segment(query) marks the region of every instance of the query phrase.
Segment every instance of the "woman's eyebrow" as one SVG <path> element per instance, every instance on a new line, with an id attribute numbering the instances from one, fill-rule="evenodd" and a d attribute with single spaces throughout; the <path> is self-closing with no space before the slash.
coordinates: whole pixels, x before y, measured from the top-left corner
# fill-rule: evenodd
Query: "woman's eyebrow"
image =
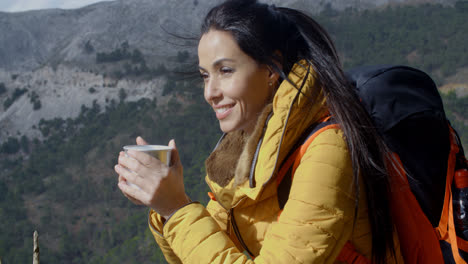
<path id="1" fill-rule="evenodd" d="M 235 60 L 234 59 L 226 58 L 221 58 L 217 60 L 211 65 L 216 68 L 217 67 L 221 64 L 226 61 L 231 62 L 235 62 Z M 199 70 L 207 71 L 206 69 L 199 65 Z"/>
<path id="2" fill-rule="evenodd" d="M 220 64 L 226 61 L 232 62 L 236 62 L 235 61 L 234 59 L 226 58 L 222 58 L 217 60 L 213 63 L 214 68 L 215 67 L 220 65 L 218 64 Z"/>

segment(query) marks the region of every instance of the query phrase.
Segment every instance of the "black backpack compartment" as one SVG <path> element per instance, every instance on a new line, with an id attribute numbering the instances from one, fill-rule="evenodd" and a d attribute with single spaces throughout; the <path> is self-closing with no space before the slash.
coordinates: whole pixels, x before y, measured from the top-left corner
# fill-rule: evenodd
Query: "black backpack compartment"
<path id="1" fill-rule="evenodd" d="M 441 97 L 433 80 L 425 72 L 406 66 L 366 66 L 353 69 L 347 73 L 348 78 L 356 89 L 358 95 L 367 111 L 371 116 L 379 132 L 391 150 L 398 154 L 408 174 L 408 181 L 412 191 L 429 220 L 434 227 L 438 226 L 444 200 L 448 157 L 450 148 L 449 131 Z"/>

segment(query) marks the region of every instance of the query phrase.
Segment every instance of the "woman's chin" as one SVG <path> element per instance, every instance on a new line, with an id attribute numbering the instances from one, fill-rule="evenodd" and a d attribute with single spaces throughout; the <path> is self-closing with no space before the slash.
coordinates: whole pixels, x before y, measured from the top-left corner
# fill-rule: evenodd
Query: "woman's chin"
<path id="1" fill-rule="evenodd" d="M 219 122 L 220 128 L 223 133 L 227 133 L 234 132 L 234 131 L 239 130 L 239 126 L 230 122 L 226 120 L 225 121 L 221 121 Z"/>
<path id="2" fill-rule="evenodd" d="M 235 129 L 233 129 L 230 127 L 224 126 L 220 124 L 220 128 L 223 133 L 229 133 L 235 131 Z"/>
<path id="3" fill-rule="evenodd" d="M 220 122 L 220 128 L 223 133 L 229 133 L 242 130 L 248 134 L 249 134 L 253 131 L 255 123 L 248 122 L 252 125 L 246 126 L 247 125 L 236 124 L 232 122 Z"/>

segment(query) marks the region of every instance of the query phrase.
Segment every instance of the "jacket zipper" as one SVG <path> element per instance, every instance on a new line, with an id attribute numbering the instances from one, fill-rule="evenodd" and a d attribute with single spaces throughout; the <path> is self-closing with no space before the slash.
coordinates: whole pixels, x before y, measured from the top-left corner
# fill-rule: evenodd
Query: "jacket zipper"
<path id="1" fill-rule="evenodd" d="M 250 251 L 243 239 L 240 233 L 235 219 L 234 212 L 234 208 L 231 208 L 229 212 L 231 221 L 231 225 L 238 240 L 243 248 L 250 256 L 250 257 L 254 258 L 254 254 Z"/>
<path id="2" fill-rule="evenodd" d="M 208 185 L 212 192 L 215 197 L 216 201 L 228 212 L 228 217 L 230 224 L 232 227 L 236 237 L 239 242 L 244 250 L 247 252 L 252 259 L 254 258 L 254 254 L 250 251 L 243 239 L 241 235 L 235 219 L 234 212 L 234 207 L 236 206 L 232 207 L 229 211 L 227 209 L 216 197 L 215 193 L 212 189 L 209 183 L 208 184 Z M 249 177 L 250 185 L 250 187 L 253 187 L 252 180 L 252 170 Z M 280 147 L 285 133 L 285 128 L 282 133 L 282 134 L 280 142 Z M 273 173 L 270 177 L 264 184 L 265 185 L 272 179 L 273 175 Z M 288 112 L 288 116 L 286 120 L 286 125 L 289 118 L 289 116 L 290 112 Z M 276 160 L 275 165 L 275 169 L 277 164 L 278 160 Z M 244 199 L 242 199 L 236 204 L 238 204 Z M 297 98 L 297 94 L 294 100 L 294 102 Z M 278 154 L 276 158 L 278 159 Z M 291 110 L 290 108 L 289 111 Z"/>
<path id="3" fill-rule="evenodd" d="M 234 212 L 234 207 L 229 210 L 231 222 L 230 221 L 236 236 L 241 245 L 248 254 L 254 259 L 254 256 L 247 246 L 242 238 L 235 219 Z M 305 81 L 301 87 L 293 100 L 293 102 L 290 107 L 288 111 L 287 117 L 285 122 L 285 126 L 282 133 L 279 145 L 279 150 L 278 148 L 277 153 L 275 164 L 276 169 L 277 164 L 282 141 L 284 137 L 292 106 L 297 99 L 303 86 Z M 254 186 L 252 176 L 253 178 L 253 171 L 252 171 L 256 164 L 256 155 L 258 155 L 259 146 L 258 144 L 257 150 L 254 156 L 254 164 L 251 168 L 249 179 L 250 187 L 252 188 Z M 268 180 L 263 184 L 265 186 L 273 177 L 275 169 L 274 169 L 272 174 Z M 308 78 L 309 72 L 308 68 L 304 81 Z M 266 124 L 270 120 L 271 114 L 267 119 Z M 263 133 L 265 133 L 266 128 L 265 126 Z M 261 144 L 262 140 L 258 143 Z M 262 136 L 261 138 L 263 138 L 263 134 Z"/>
<path id="4" fill-rule="evenodd" d="M 232 228 L 234 232 L 237 239 L 241 245 L 244 250 L 250 255 L 250 257 L 254 258 L 254 256 L 247 246 L 242 237 L 240 234 L 239 229 L 236 222 L 234 214 L 234 208 L 235 206 L 228 210 L 227 209 L 217 198 L 215 193 L 213 192 L 213 196 L 214 195 L 216 200 L 221 207 L 225 209 L 228 213 L 228 223 Z M 207 182 L 208 185 L 211 191 L 213 191 L 211 185 Z M 245 198 L 244 196 L 236 205 L 237 205 Z"/>
<path id="5" fill-rule="evenodd" d="M 232 220 L 229 221 L 231 225 L 238 240 L 245 251 L 254 259 L 254 256 L 245 243 L 240 233 L 235 219 L 234 212 L 234 205 L 228 212 L 230 217 L 227 217 Z M 279 150 L 278 148 L 277 153 L 279 153 L 281 146 L 282 141 L 285 134 L 287 125 L 291 111 L 292 106 L 297 99 L 300 93 L 305 82 L 304 81 L 294 99 L 288 111 L 287 117 L 285 122 L 285 126 L 282 133 L 279 145 Z M 215 193 L 208 182 L 208 185 L 216 199 L 219 204 L 227 211 L 227 208 L 217 199 Z M 252 170 L 249 176 L 250 187 L 253 187 L 252 176 Z M 266 185 L 273 177 L 275 169 L 270 177 L 263 185 Z M 279 154 L 277 154 L 274 168 L 276 168 Z M 304 79 L 305 81 L 310 73 L 308 68 L 306 75 Z M 218 142 L 215 148 L 216 149 L 222 139 L 224 138 L 225 134 L 221 138 Z M 267 118 L 267 122 L 268 122 L 271 116 Z M 242 199 L 236 204 L 238 204 L 244 199 Z"/>
<path id="6" fill-rule="evenodd" d="M 282 144 L 286 131 L 291 112 L 292 108 L 294 104 L 297 100 L 301 92 L 310 73 L 310 66 L 309 64 L 307 71 L 307 72 L 303 80 L 302 84 L 289 107 L 283 130 L 281 136 L 276 156 L 275 165 L 274 165 L 272 173 L 267 181 L 264 182 L 263 185 L 264 186 L 269 183 L 275 174 L 275 171 L 278 165 L 279 154 L 281 149 Z M 254 177 L 252 172 L 249 177 L 249 179 L 252 184 L 253 179 L 250 179 L 250 178 Z"/>
<path id="7" fill-rule="evenodd" d="M 232 207 L 229 211 L 227 209 L 217 198 L 215 193 L 211 187 L 211 185 L 207 182 L 208 185 L 210 189 L 215 197 L 216 201 L 228 212 L 228 219 L 230 219 L 229 223 L 233 229 L 234 232 L 237 239 L 241 245 L 244 250 L 249 254 L 252 259 L 254 258 L 254 254 L 250 251 L 243 239 L 241 235 L 235 219 L 234 212 L 234 207 L 236 206 Z M 250 186 L 251 187 L 253 187 L 252 180 L 252 171 L 251 171 L 249 176 Z M 285 129 L 284 128 L 280 141 L 280 147 L 285 133 Z M 286 125 L 288 121 L 291 109 L 290 107 L 286 121 Z M 268 180 L 263 184 L 265 185 L 270 181 L 273 176 L 273 173 Z M 275 169 L 276 168 L 278 156 L 277 154 L 275 165 Z M 225 135 L 223 135 L 223 136 L 217 145 L 219 145 L 220 142 Z M 294 101 L 296 100 L 299 93 L 295 97 Z M 267 117 L 267 123 L 270 118 L 271 117 Z M 238 205 L 243 199 L 242 199 L 236 204 Z M 257 156 L 259 154 L 257 153 L 256 153 Z M 258 148 L 257 151 L 258 152 Z"/>

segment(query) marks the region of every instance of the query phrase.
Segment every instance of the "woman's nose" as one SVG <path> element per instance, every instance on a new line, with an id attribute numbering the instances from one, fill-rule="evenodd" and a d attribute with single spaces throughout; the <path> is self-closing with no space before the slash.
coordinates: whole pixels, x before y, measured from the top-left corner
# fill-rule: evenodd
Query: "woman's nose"
<path id="1" fill-rule="evenodd" d="M 204 93 L 206 101 L 210 102 L 221 96 L 221 90 L 219 86 L 219 84 L 214 78 L 210 79 L 205 83 Z"/>

